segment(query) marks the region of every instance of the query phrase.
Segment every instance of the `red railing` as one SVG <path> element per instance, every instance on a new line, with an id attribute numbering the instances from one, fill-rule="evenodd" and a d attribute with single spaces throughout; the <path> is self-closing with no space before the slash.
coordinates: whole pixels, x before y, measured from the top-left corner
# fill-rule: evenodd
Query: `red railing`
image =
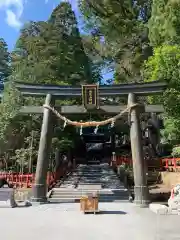
<path id="1" fill-rule="evenodd" d="M 179 170 L 180 168 L 180 158 L 165 158 L 161 159 L 161 161 L 162 167 L 166 169 L 166 170 L 175 171 Z"/>
<path id="2" fill-rule="evenodd" d="M 162 170 L 163 168 L 170 171 L 175 171 L 180 170 L 180 158 L 162 158 L 164 159 L 159 159 L 159 170 L 160 169 Z M 123 156 L 115 156 L 115 155 L 111 157 L 111 165 L 112 167 L 116 167 L 124 163 L 128 164 L 128 165 L 132 166 L 132 159 L 131 157 Z M 156 160 L 157 162 L 158 160 L 158 159 Z"/>
<path id="3" fill-rule="evenodd" d="M 22 187 L 31 188 L 34 183 L 35 179 L 35 174 L 29 174 L 11 173 L 0 173 L 0 179 L 3 178 L 5 178 L 8 183 L 9 184 L 11 184 L 15 187 Z M 65 176 L 70 172 L 73 170 L 71 169 L 75 167 L 75 164 L 72 165 L 74 166 L 65 166 L 60 168 L 56 173 L 52 172 L 48 172 L 47 175 L 47 185 L 49 189 L 53 188 L 58 180 Z"/>
<path id="4" fill-rule="evenodd" d="M 35 174 L 28 174 L 12 173 L 0 173 L 0 178 L 5 178 L 8 183 L 13 185 L 15 187 L 24 187 L 31 188 L 34 182 L 35 178 Z M 48 172 L 47 177 L 47 185 L 49 186 L 54 179 L 54 173 Z"/>
<path id="5" fill-rule="evenodd" d="M 115 156 L 115 155 L 111 157 L 111 165 L 112 167 L 116 167 L 124 163 L 128 164 L 128 165 L 132 166 L 132 158 L 131 158 L 127 156 Z"/>
<path id="6" fill-rule="evenodd" d="M 53 178 L 50 177 L 49 181 L 48 182 L 48 186 L 49 190 L 53 188 L 56 184 L 58 180 L 62 179 L 62 178 L 67 176 L 72 170 L 74 167 L 72 166 L 64 166 L 66 167 L 61 167 L 60 170 L 59 168 L 57 172 L 53 174 Z"/>

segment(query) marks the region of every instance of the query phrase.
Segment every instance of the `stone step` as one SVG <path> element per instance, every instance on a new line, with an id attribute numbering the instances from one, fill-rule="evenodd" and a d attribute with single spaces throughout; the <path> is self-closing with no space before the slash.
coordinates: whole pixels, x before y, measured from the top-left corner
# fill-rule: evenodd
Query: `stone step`
<path id="1" fill-rule="evenodd" d="M 115 193 L 121 192 L 125 192 L 128 190 L 126 189 L 122 186 L 121 188 L 113 189 L 92 189 L 92 188 L 90 189 L 86 188 L 88 189 L 83 188 L 85 189 L 75 188 L 77 189 L 71 188 L 59 188 L 57 187 L 53 188 L 52 192 L 83 192 L 81 191 L 93 192 L 95 191 L 100 193 L 107 192 L 107 193 L 110 192 L 117 192 Z"/>
<path id="2" fill-rule="evenodd" d="M 96 178 L 100 177 L 98 178 L 107 177 L 118 178 L 116 175 L 112 174 L 113 175 L 105 174 L 75 174 L 77 175 L 72 175 L 68 178 L 79 178 L 83 176 L 84 177 L 88 177 L 92 178 L 90 177 Z"/>
<path id="3" fill-rule="evenodd" d="M 100 201 L 104 200 L 102 201 L 106 201 L 110 200 L 112 201 L 117 200 L 124 200 L 128 201 L 129 197 L 125 196 L 99 196 L 98 200 Z M 50 198 L 48 199 L 59 200 L 70 200 L 70 199 L 75 201 L 76 200 L 80 200 L 82 196 L 69 196 L 64 195 L 60 196 L 53 196 Z"/>
<path id="4" fill-rule="evenodd" d="M 83 174 L 81 175 L 73 175 L 69 176 L 68 180 L 69 179 L 73 179 L 77 178 L 75 179 L 82 178 L 88 178 L 92 179 L 90 178 L 97 179 L 95 178 L 106 179 L 110 178 L 113 179 L 119 179 L 118 176 L 114 175 L 115 174 L 111 175 L 105 174 L 101 175 L 103 174 L 95 175 L 96 174 L 88 175 Z"/>
<path id="5" fill-rule="evenodd" d="M 71 176 L 75 177 L 76 175 L 76 177 L 83 176 L 107 176 L 105 175 L 110 176 L 114 176 L 114 174 L 98 173 L 100 172 L 95 173 L 91 173 L 87 172 L 89 173 L 74 173 L 69 177 L 73 177 Z"/>
<path id="6" fill-rule="evenodd" d="M 72 196 L 80 196 L 89 194 L 93 194 L 97 192 L 95 191 L 85 191 L 71 192 L 63 191 L 65 192 L 54 191 L 56 192 L 53 192 L 51 196 L 59 196 L 63 195 Z M 98 193 L 98 195 L 113 195 L 113 193 L 109 192 L 101 192 L 103 193 Z"/>
<path id="7" fill-rule="evenodd" d="M 80 202 L 80 199 L 68 198 L 70 199 L 65 198 L 67 199 L 57 199 L 51 198 L 47 200 L 51 203 L 69 203 Z M 99 199 L 99 201 L 100 203 L 105 202 L 114 202 L 127 203 L 128 200 L 126 199 Z"/>
<path id="8" fill-rule="evenodd" d="M 120 182 L 118 177 L 109 166 L 108 164 L 101 164 L 97 165 L 80 165 L 73 173 L 69 175 L 65 181 L 57 183 L 56 187 L 53 190 L 50 196 L 50 202 L 70 202 L 79 201 L 83 195 L 90 195 L 96 192 L 98 193 L 100 202 L 124 201 L 128 201 L 129 197 L 128 191 L 124 187 Z"/>
<path id="9" fill-rule="evenodd" d="M 78 181 L 78 183 L 88 182 L 91 183 L 92 182 L 98 184 L 108 182 L 110 180 L 112 181 L 110 182 L 119 181 L 119 179 L 86 179 L 82 178 L 78 180 L 74 179 L 67 180 L 63 181 L 64 183 L 68 184 L 72 183 L 73 184 Z"/>
<path id="10" fill-rule="evenodd" d="M 93 194 L 97 192 L 95 191 L 68 191 L 70 192 L 66 191 L 53 191 L 51 195 L 52 196 L 64 196 L 62 195 L 71 196 L 80 196 L 84 195 Z M 111 192 L 107 192 L 109 191 L 105 192 L 98 192 L 96 193 L 100 196 L 108 195 L 106 196 L 115 196 L 113 195 L 120 196 L 124 196 L 124 195 L 128 196 L 128 192 L 126 191 L 120 191 L 115 193 Z"/>
<path id="11" fill-rule="evenodd" d="M 77 171 L 73 173 L 77 174 L 106 174 L 106 171 L 96 170 L 98 171 Z"/>
<path id="12" fill-rule="evenodd" d="M 112 175 L 106 174 L 78 174 L 80 175 L 75 174 L 77 175 L 72 175 L 68 178 L 73 178 L 77 177 L 76 178 L 80 177 L 84 177 L 88 178 L 86 177 L 92 178 L 96 178 L 100 177 L 98 178 L 106 177 L 119 178 L 113 174 Z"/>
<path id="13" fill-rule="evenodd" d="M 107 173 L 105 172 L 112 173 L 113 173 L 113 169 L 112 171 L 107 169 L 108 170 L 98 169 L 91 169 L 93 170 L 89 169 L 78 169 L 80 170 L 77 169 L 73 172 L 78 173 L 101 173 L 99 172 L 103 173 Z"/>
<path id="14" fill-rule="evenodd" d="M 98 200 L 100 201 L 104 200 L 103 201 L 113 200 L 111 201 L 116 200 L 124 200 L 128 201 L 128 197 L 126 196 L 100 196 Z M 70 199 L 75 201 L 76 200 L 80 200 L 82 196 L 68 196 L 62 195 L 64 196 L 54 196 L 49 199 L 58 200 L 70 200 Z"/>
<path id="15" fill-rule="evenodd" d="M 129 197 L 128 191 L 124 189 L 112 190 L 111 191 L 107 189 L 108 190 L 104 190 L 96 191 L 89 189 L 91 190 L 86 189 L 88 190 L 81 191 L 73 189 L 61 189 L 55 188 L 57 189 L 53 189 L 49 199 L 50 199 L 51 202 L 73 202 L 79 200 L 80 200 L 81 197 L 86 195 L 90 195 L 96 192 L 98 193 L 99 199 L 100 202 L 104 202 L 120 201 L 128 201 Z"/>
<path id="16" fill-rule="evenodd" d="M 51 199 L 79 199 L 83 196 L 91 195 L 92 194 L 96 192 L 92 191 L 84 191 L 86 192 L 78 191 L 52 191 L 51 195 L 50 196 Z M 127 191 L 116 191 L 112 192 L 110 191 L 106 191 L 102 192 L 102 191 L 98 193 L 98 195 L 100 200 L 104 199 L 108 200 L 109 199 L 119 199 L 128 200 L 128 198 L 129 196 Z"/>
<path id="17" fill-rule="evenodd" d="M 88 160 L 88 163 L 93 165 L 100 164 L 100 161 L 98 160 Z"/>
<path id="18" fill-rule="evenodd" d="M 125 187 L 120 184 L 117 184 L 113 183 L 115 184 L 109 183 L 101 183 L 102 189 L 125 189 L 123 188 Z M 88 189 L 84 187 L 81 187 L 81 183 L 80 185 L 79 183 L 77 187 L 76 185 L 71 183 L 69 184 L 65 184 L 61 183 L 63 184 L 57 184 L 56 187 L 57 189 L 58 187 L 63 189 L 66 188 L 70 189 L 68 188 L 77 189 Z M 88 187 L 88 184 L 87 183 L 83 183 L 82 185 L 87 185 Z M 94 185 L 93 183 L 90 183 L 89 186 L 93 184 Z"/>
<path id="19" fill-rule="evenodd" d="M 119 179 L 87 179 L 81 178 L 83 179 L 79 179 L 79 183 L 87 182 L 91 183 L 92 182 L 97 182 L 97 184 L 102 183 L 110 182 L 108 183 L 113 182 L 117 182 L 118 181 L 119 183 Z M 69 181 L 64 181 L 67 182 L 71 182 Z"/>
<path id="20" fill-rule="evenodd" d="M 101 190 L 97 189 L 87 189 L 89 188 L 85 189 L 79 189 L 75 188 L 77 189 L 71 188 L 53 188 L 52 192 L 80 192 L 84 191 L 93 192 L 95 191 L 98 192 L 96 191 L 101 192 L 112 192 L 110 191 L 108 190 L 110 189 L 105 189 Z"/>
<path id="21" fill-rule="evenodd" d="M 72 174 L 95 174 L 106 173 L 106 171 L 96 170 L 98 171 L 87 171 L 83 170 L 85 171 L 76 171 Z"/>
<path id="22" fill-rule="evenodd" d="M 83 177 L 82 179 L 79 179 L 79 182 L 97 182 L 98 185 L 101 181 L 105 181 L 105 180 L 102 179 L 102 180 L 99 179 L 84 179 Z M 64 183 L 72 183 L 72 181 L 75 181 L 74 179 L 71 179 L 71 180 L 65 180 Z M 106 181 L 107 181 L 107 180 Z"/>

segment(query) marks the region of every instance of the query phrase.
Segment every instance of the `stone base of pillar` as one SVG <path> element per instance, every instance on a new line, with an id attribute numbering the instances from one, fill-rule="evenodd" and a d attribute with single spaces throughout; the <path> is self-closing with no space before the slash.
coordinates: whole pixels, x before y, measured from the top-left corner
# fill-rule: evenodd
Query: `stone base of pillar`
<path id="1" fill-rule="evenodd" d="M 31 202 L 36 203 L 45 203 L 49 202 L 47 200 L 47 196 L 46 185 L 42 184 L 35 184 L 32 189 L 32 195 L 33 197 L 31 198 Z"/>
<path id="2" fill-rule="evenodd" d="M 148 207 L 150 203 L 150 199 L 148 186 L 136 186 L 134 187 L 134 191 L 135 197 L 134 202 L 137 206 L 142 207 Z"/>

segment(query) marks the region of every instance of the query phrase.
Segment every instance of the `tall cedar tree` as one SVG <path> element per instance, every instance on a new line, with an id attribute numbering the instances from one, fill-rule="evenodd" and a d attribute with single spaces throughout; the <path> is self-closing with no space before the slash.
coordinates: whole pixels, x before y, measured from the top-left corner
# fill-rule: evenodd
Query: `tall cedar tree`
<path id="1" fill-rule="evenodd" d="M 12 55 L 14 59 L 12 63 L 14 72 L 15 79 L 33 83 L 62 84 L 77 84 L 86 82 L 90 83 L 98 80 L 91 73 L 92 65 L 84 50 L 83 45 L 78 28 L 76 18 L 74 12 L 73 12 L 69 3 L 60 3 L 53 11 L 48 22 L 31 22 L 24 27 L 21 31 L 21 35 L 17 43 L 16 48 Z"/>
<path id="2" fill-rule="evenodd" d="M 52 67 L 57 70 L 57 75 L 64 83 L 71 84 L 77 84 L 85 82 L 91 82 L 92 80 L 90 61 L 89 60 L 85 53 L 81 37 L 79 31 L 76 18 L 74 13 L 69 3 L 63 2 L 56 7 L 52 13 L 49 22 L 52 26 L 51 31 L 51 38 L 48 44 L 48 52 L 51 56 L 58 53 L 59 57 L 53 64 Z"/>
<path id="3" fill-rule="evenodd" d="M 49 65 L 47 57 L 44 53 L 44 49 L 47 47 L 47 42 L 44 38 L 44 33 L 49 30 L 49 25 L 45 22 L 30 22 L 24 26 L 21 30 L 20 36 L 16 44 L 16 46 L 12 54 L 12 60 L 13 76 L 15 80 L 20 81 L 34 83 L 54 83 L 53 73 L 51 70 L 50 63 Z"/>
<path id="4" fill-rule="evenodd" d="M 31 22 L 25 25 L 21 32 L 20 37 L 17 42 L 15 49 L 12 54 L 13 80 L 31 83 L 63 84 L 77 84 L 85 81 L 89 83 L 96 80 L 93 75 L 91 77 L 91 62 L 86 55 L 84 51 L 75 16 L 70 5 L 66 3 L 62 3 L 54 10 L 50 18 L 47 22 Z M 10 113 L 2 118 L 2 126 L 6 126 L 0 131 L 0 135 L 4 140 L 6 138 L 8 143 L 13 131 L 17 135 L 18 129 L 21 134 L 18 138 L 16 142 L 20 146 L 10 146 L 14 153 L 15 148 L 20 148 L 19 152 L 27 155 L 27 146 L 26 141 L 33 128 L 38 134 L 40 130 L 40 119 L 37 119 L 37 116 L 22 116 L 22 119 L 17 118 L 12 120 L 11 125 L 7 119 L 12 119 Z M 28 105 L 41 104 L 41 99 L 35 100 L 32 98 L 27 98 L 23 103 Z M 11 98 L 6 99 L 7 105 L 2 105 L 3 109 L 8 108 L 12 113 L 12 110 L 9 105 L 16 108 L 18 104 L 12 104 Z M 63 147 L 64 135 L 67 137 L 67 133 L 61 131 L 61 142 L 60 146 Z M 23 140 L 24 144 L 19 144 L 18 139 Z M 68 136 L 68 140 L 72 145 L 71 136 Z M 9 134 L 9 129 L 13 129 Z M 75 131 L 73 127 L 71 131 Z M 9 145 L 6 146 L 8 149 Z"/>
<path id="5" fill-rule="evenodd" d="M 10 61 L 10 53 L 8 52 L 8 48 L 7 44 L 2 37 L 1 39 L 0 37 L 0 82 L 4 82 L 8 80 L 7 79 L 11 72 Z"/>

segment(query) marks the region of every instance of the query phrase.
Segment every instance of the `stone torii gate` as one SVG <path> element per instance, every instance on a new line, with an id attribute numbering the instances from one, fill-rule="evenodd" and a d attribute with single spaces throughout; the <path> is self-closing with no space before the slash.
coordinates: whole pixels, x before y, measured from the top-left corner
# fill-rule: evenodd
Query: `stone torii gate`
<path id="1" fill-rule="evenodd" d="M 103 110 L 113 114 L 118 113 L 126 108 L 126 106 L 99 106 L 98 102 L 98 98 L 105 97 L 109 97 L 128 96 L 128 102 L 127 104 L 129 107 L 134 106 L 130 110 L 130 134 L 132 154 L 135 188 L 134 186 L 135 198 L 134 203 L 140 206 L 147 206 L 149 202 L 149 194 L 145 171 L 145 164 L 143 155 L 141 127 L 140 124 L 140 114 L 146 111 L 157 113 L 163 112 L 163 107 L 158 105 L 151 105 L 145 106 L 137 103 L 137 96 L 142 96 L 162 93 L 166 87 L 166 83 L 158 82 L 153 82 L 149 83 L 125 84 L 106 86 L 108 85 L 96 86 L 98 85 L 76 86 L 41 85 L 32 84 L 16 83 L 17 89 L 25 96 L 30 96 L 39 97 L 46 96 L 45 105 L 48 106 L 54 107 L 56 99 L 64 98 L 81 97 L 83 94 L 84 106 L 69 106 L 60 107 L 61 114 L 65 115 L 66 113 L 70 113 L 76 110 L 76 114 L 82 113 L 86 113 L 88 109 L 92 110 L 94 108 L 100 112 Z M 45 203 L 47 200 L 46 196 L 47 192 L 46 179 L 47 175 L 49 154 L 50 150 L 53 130 L 54 119 L 54 114 L 51 108 L 44 107 L 29 107 L 23 106 L 20 113 L 43 113 L 43 118 L 39 148 L 35 179 L 35 183 L 33 187 L 33 195 L 32 199 L 34 202 Z"/>

